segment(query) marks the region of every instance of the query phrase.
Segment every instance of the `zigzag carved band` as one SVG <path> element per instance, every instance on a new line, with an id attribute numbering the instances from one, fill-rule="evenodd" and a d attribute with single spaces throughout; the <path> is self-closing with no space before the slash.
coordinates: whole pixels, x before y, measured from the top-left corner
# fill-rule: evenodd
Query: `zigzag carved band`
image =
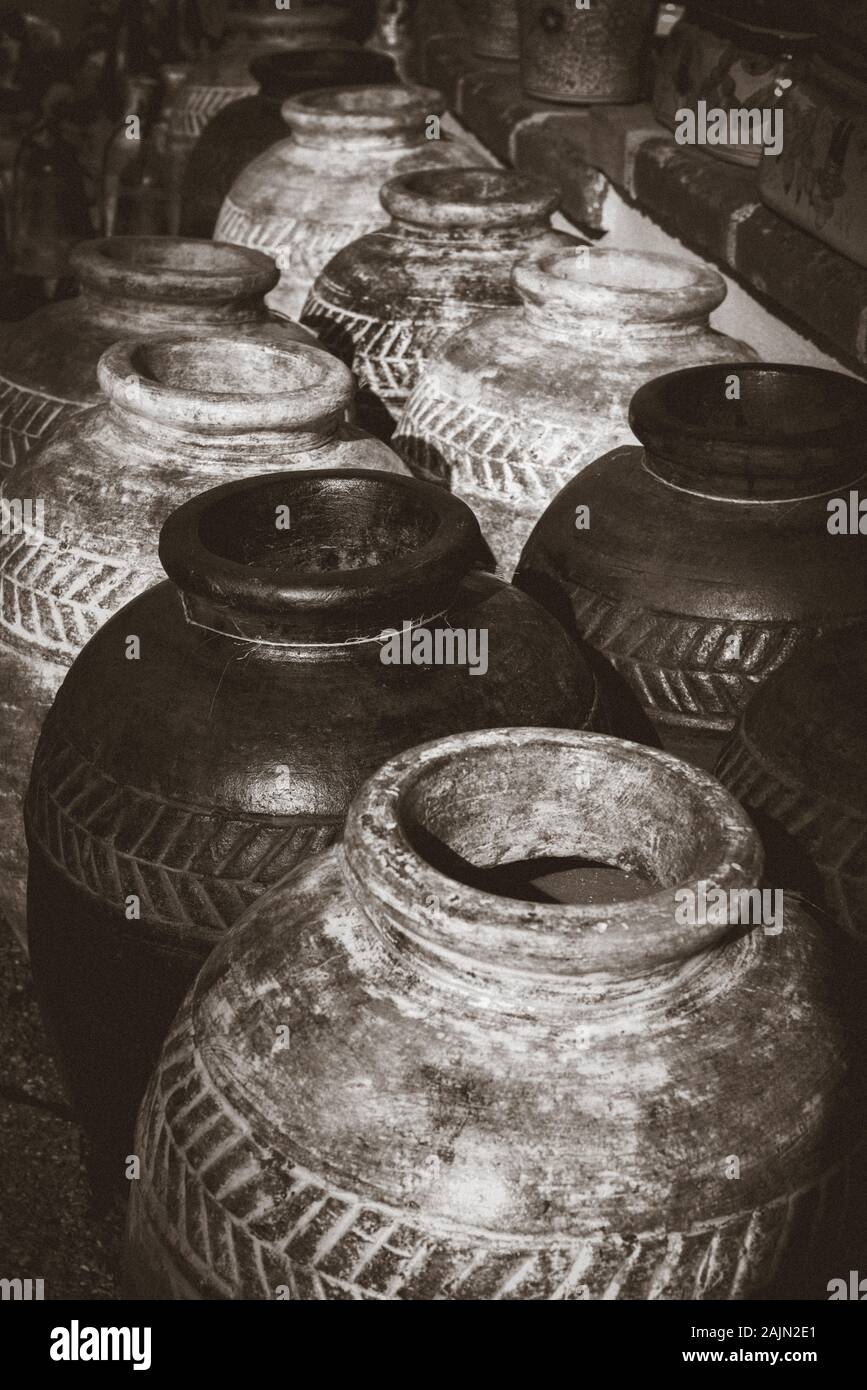
<path id="1" fill-rule="evenodd" d="M 333 225 L 304 218 L 256 218 L 240 208 L 227 196 L 223 203 L 214 233 L 214 239 L 227 241 L 261 250 L 272 256 L 280 269 L 294 277 L 312 281 L 337 251 L 349 242 L 374 229 L 379 222 L 361 222 Z"/>
<path id="2" fill-rule="evenodd" d="M 37 445 L 69 418 L 83 409 L 84 405 L 59 399 L 36 391 L 0 377 L 0 464 L 9 469 L 23 458 L 25 453 Z"/>
<path id="3" fill-rule="evenodd" d="M 343 821 L 334 817 L 254 817 L 180 804 L 120 783 L 85 758 L 61 735 L 48 729 L 38 747 L 25 814 L 30 837 L 71 881 L 110 905 L 122 909 L 129 894 L 139 896 L 142 920 L 165 924 L 196 935 L 221 935 L 253 900 L 305 858 L 328 846 L 339 835 Z"/>
<path id="4" fill-rule="evenodd" d="M 323 345 L 341 357 L 347 354 L 347 338 L 352 346 L 352 364 L 361 382 L 375 392 L 380 399 L 401 402 L 406 398 L 425 360 L 424 356 L 414 344 L 413 325 L 409 322 L 387 323 L 340 308 L 310 291 L 301 316 L 304 324 L 317 332 Z"/>

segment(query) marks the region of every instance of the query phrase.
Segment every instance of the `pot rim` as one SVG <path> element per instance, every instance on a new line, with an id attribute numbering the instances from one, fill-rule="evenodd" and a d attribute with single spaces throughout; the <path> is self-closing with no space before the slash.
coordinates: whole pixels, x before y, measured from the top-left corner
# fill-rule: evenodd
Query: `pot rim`
<path id="1" fill-rule="evenodd" d="M 215 303 L 264 297 L 278 284 L 280 273 L 273 259 L 260 251 L 223 241 L 165 236 L 138 236 L 134 235 L 88 239 L 75 245 L 70 256 L 70 265 L 84 290 L 121 299 L 167 300 L 182 304 Z M 134 258 L 138 250 L 145 264 L 137 264 Z"/>
<path id="2" fill-rule="evenodd" d="M 427 117 L 444 113 L 445 103 L 442 94 L 434 89 L 416 85 L 365 83 L 313 89 L 293 95 L 282 104 L 281 112 L 293 135 L 302 143 L 309 141 L 329 143 L 345 140 L 377 142 L 420 134 Z"/>
<path id="3" fill-rule="evenodd" d="M 677 256 L 593 246 L 563 248 L 518 261 L 512 269 L 512 283 L 522 302 L 546 316 L 561 317 L 563 309 L 580 323 L 581 318 L 614 319 L 616 327 L 623 322 L 660 323 L 704 319 L 724 301 L 728 289 L 719 272 Z"/>
<path id="4" fill-rule="evenodd" d="M 547 220 L 560 204 L 559 190 L 542 179 L 516 172 L 483 166 L 468 165 L 462 168 L 421 170 L 400 175 L 386 182 L 381 189 L 380 200 L 387 212 L 398 221 L 422 227 L 506 227 Z"/>

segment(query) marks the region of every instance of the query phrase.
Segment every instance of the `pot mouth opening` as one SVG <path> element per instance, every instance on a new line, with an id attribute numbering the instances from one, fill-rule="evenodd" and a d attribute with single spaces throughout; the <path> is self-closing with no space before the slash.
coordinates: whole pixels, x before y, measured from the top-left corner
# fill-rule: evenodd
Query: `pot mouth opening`
<path id="1" fill-rule="evenodd" d="M 393 926 L 432 947 L 512 969 L 579 975 L 614 967 L 645 969 L 694 954 L 732 932 L 727 924 L 678 925 L 674 911 L 674 892 L 706 883 L 755 886 L 761 869 L 761 850 L 751 824 L 737 802 L 714 778 L 667 754 L 607 736 L 552 729 L 496 729 L 442 739 L 395 758 L 370 779 L 352 806 L 346 836 L 346 859 L 352 877 L 375 901 L 371 917 L 383 911 Z M 515 864 L 525 877 L 529 860 L 543 865 L 571 860 L 579 883 L 578 902 L 532 901 L 478 886 L 503 880 L 502 868 Z M 582 870 L 593 880 L 586 896 L 579 890 Z M 600 894 L 599 865 L 618 872 L 605 875 Z"/>
<path id="2" fill-rule="evenodd" d="M 166 337 L 116 344 L 104 353 L 98 365 L 99 384 L 109 400 L 132 412 L 192 433 L 227 434 L 298 430 L 332 423 L 351 403 L 352 377 L 345 365 L 319 348 L 292 342 L 279 346 L 230 336 Z"/>
<path id="3" fill-rule="evenodd" d="M 485 226 L 507 226 L 546 219 L 557 209 L 559 198 L 557 190 L 535 177 L 484 167 L 467 167 L 456 169 L 424 170 L 402 175 L 387 182 L 381 192 L 381 203 L 394 218 L 416 225 L 436 227 Z"/>
<path id="4" fill-rule="evenodd" d="M 477 522 L 467 506 L 439 488 L 398 474 L 356 468 L 272 473 L 230 483 L 201 494 L 172 513 L 160 533 L 160 559 L 167 574 L 184 593 L 239 612 L 288 618 L 297 640 L 342 640 L 355 635 L 378 636 L 377 622 L 430 615 L 475 564 L 483 546 Z"/>
<path id="5" fill-rule="evenodd" d="M 262 252 L 228 243 L 201 239 L 152 236 L 121 236 L 86 241 L 76 246 L 71 254 L 71 267 L 85 289 L 120 298 L 144 298 L 182 303 L 210 302 L 219 303 L 265 296 L 279 281 L 279 272 L 273 260 Z"/>
<path id="6" fill-rule="evenodd" d="M 441 94 L 429 88 L 379 83 L 315 89 L 292 96 L 283 103 L 282 114 L 297 138 L 347 138 L 372 139 L 420 133 L 428 116 L 442 113 L 444 106 Z"/>
<path id="7" fill-rule="evenodd" d="M 249 70 L 264 95 L 274 100 L 286 100 L 302 81 L 306 90 L 315 90 L 316 86 L 332 87 L 342 82 L 387 85 L 398 81 L 393 59 L 389 55 L 360 48 L 346 39 L 326 47 L 295 49 L 260 55 L 251 61 Z"/>
<path id="8" fill-rule="evenodd" d="M 725 283 L 718 272 L 669 255 L 591 247 L 578 247 L 559 250 L 518 262 L 512 271 L 515 288 L 527 303 L 545 308 L 564 307 L 583 317 L 605 317 L 614 314 L 621 320 L 662 322 L 705 317 L 722 302 L 726 294 Z"/>
<path id="9" fill-rule="evenodd" d="M 632 400 L 629 413 L 630 427 L 646 449 L 650 471 L 675 484 L 688 486 L 690 479 L 704 480 L 712 495 L 770 500 L 821 494 L 867 473 L 862 444 L 867 434 L 867 385 L 843 373 L 789 364 L 731 362 L 690 368 L 658 377 L 640 388 Z"/>

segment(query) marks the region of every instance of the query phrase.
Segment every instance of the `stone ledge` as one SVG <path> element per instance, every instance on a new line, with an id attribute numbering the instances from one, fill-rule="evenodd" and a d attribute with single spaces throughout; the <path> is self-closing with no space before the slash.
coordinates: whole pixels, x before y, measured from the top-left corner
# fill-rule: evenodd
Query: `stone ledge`
<path id="1" fill-rule="evenodd" d="M 612 189 L 695 252 L 717 262 L 723 270 L 763 297 L 773 311 L 856 372 L 867 370 L 867 271 L 763 206 L 759 198 L 756 172 L 677 145 L 670 133 L 655 120 L 649 105 L 571 108 L 526 97 L 522 94 L 516 64 L 475 58 L 454 0 L 420 0 L 417 77 L 442 91 L 454 115 L 502 162 L 549 178 L 561 187 L 563 214 L 592 237 L 605 234 L 606 196 Z"/>

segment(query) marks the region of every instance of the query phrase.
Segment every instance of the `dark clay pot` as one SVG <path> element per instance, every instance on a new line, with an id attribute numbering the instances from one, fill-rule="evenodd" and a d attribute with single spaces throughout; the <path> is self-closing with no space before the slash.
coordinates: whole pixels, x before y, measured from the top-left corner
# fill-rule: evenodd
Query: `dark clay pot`
<path id="1" fill-rule="evenodd" d="M 183 179 L 181 229 L 188 236 L 211 236 L 223 201 L 235 179 L 253 159 L 286 136 L 286 126 L 281 114 L 281 103 L 298 92 L 348 84 L 384 84 L 396 79 L 394 64 L 388 55 L 348 46 L 272 53 L 251 62 L 250 70 L 260 89 L 255 95 L 246 95 L 224 107 L 210 120 L 190 152 Z"/>
<path id="2" fill-rule="evenodd" d="M 172 508 L 205 488 L 242 475 L 291 468 L 351 467 L 407 471 L 393 451 L 343 421 L 352 403 L 352 377 L 346 366 L 317 348 L 287 341 L 282 326 L 264 323 L 245 336 L 155 339 L 117 344 L 99 360 L 104 403 L 69 420 L 50 441 L 9 472 L 1 497 L 41 503 L 44 516 L 34 509 L 0 538 L 0 679 L 6 716 L 0 724 L 0 909 L 23 937 L 26 858 L 20 809 L 41 722 L 74 656 L 107 618 L 163 575 L 156 556 L 159 528 Z"/>
<path id="3" fill-rule="evenodd" d="M 846 1012 L 835 999 L 832 952 L 808 915 L 793 903 L 782 934 L 716 920 L 681 924 L 679 894 L 695 901 L 710 882 L 729 894 L 754 890 L 761 875 L 761 845 L 745 813 L 715 779 L 661 753 L 611 738 L 553 730 L 500 729 L 451 737 L 410 750 L 375 773 L 352 804 L 344 840 L 262 897 L 212 955 L 175 1021 L 144 1103 L 134 1146 L 143 1168 L 131 1191 L 126 1267 L 130 1293 L 157 1299 L 562 1300 L 741 1299 L 768 1291 L 826 1298 L 828 1282 L 854 1257 L 849 1222 L 864 1137 L 853 1076 L 859 1059 Z M 542 855 L 582 857 L 609 865 L 610 889 L 569 905 L 525 900 L 488 885 L 510 863 Z"/>
<path id="4" fill-rule="evenodd" d="M 591 465 L 562 490 L 537 525 L 522 554 L 516 582 L 560 612 L 564 620 L 607 657 L 638 695 L 666 747 L 710 767 L 753 691 L 795 653 L 829 629 L 844 627 L 867 615 L 867 537 L 831 535 L 828 529 L 828 499 L 867 476 L 863 445 L 867 432 L 867 386 L 850 377 L 807 367 L 732 363 L 671 373 L 645 385 L 632 400 L 629 423 L 645 449 L 622 447 Z M 741 398 L 729 398 L 736 380 Z"/>
<path id="5" fill-rule="evenodd" d="M 391 224 L 354 242 L 334 256 L 316 280 L 302 312 L 302 322 L 317 333 L 322 344 L 353 367 L 359 386 L 359 420 L 382 437 L 388 439 L 408 397 L 432 355 L 451 334 L 465 327 L 481 313 L 521 303 L 510 277 L 515 261 L 576 244 L 577 239 L 551 228 L 550 217 L 558 205 L 558 190 L 539 180 L 509 171 L 470 169 L 416 172 L 389 181 L 382 189 L 381 200 Z"/>
<path id="6" fill-rule="evenodd" d="M 172 331 L 188 331 L 195 335 L 232 332 L 240 336 L 256 335 L 263 327 L 278 322 L 265 306 L 264 298 L 280 278 L 272 260 L 260 252 L 227 244 L 162 237 L 121 237 L 83 242 L 72 252 L 71 265 L 82 289 L 78 297 L 45 306 L 0 335 L 0 476 L 82 409 L 101 400 L 96 367 L 103 352 L 119 339 L 144 338 Z M 280 318 L 280 330 L 285 341 L 317 342 L 315 337 L 294 322 Z"/>
<path id="7" fill-rule="evenodd" d="M 867 631 L 834 633 L 792 657 L 752 698 L 718 764 L 717 774 L 743 803 L 763 836 L 770 872 L 776 883 L 798 890 L 825 909 L 832 920 L 863 943 L 867 937 L 867 743 L 864 726 L 867 691 Z"/>
<path id="8" fill-rule="evenodd" d="M 573 0 L 519 0 L 520 34 L 520 71 L 523 90 L 530 96 L 569 104 L 626 103 L 641 101 L 648 91 L 652 46 L 659 0 L 594 0 L 585 8 L 579 8 Z"/>
<path id="9" fill-rule="evenodd" d="M 437 488 L 402 476 L 353 470 L 260 477 L 206 492 L 175 512 L 162 530 L 159 556 L 172 581 L 150 589 L 104 625 L 76 660 L 46 720 L 36 755 L 27 803 L 29 940 L 34 977 L 77 1112 L 114 1179 L 129 1148 L 134 1112 L 171 1019 L 207 954 L 244 908 L 303 859 L 328 845 L 340 832 L 350 800 L 367 774 L 396 752 L 428 735 L 514 723 L 582 727 L 602 719 L 596 684 L 580 652 L 554 620 L 525 595 L 478 569 L 484 551 L 477 523 L 466 505 Z M 488 667 L 384 664 L 382 631 L 404 625 L 486 631 Z M 124 659 L 131 633 L 140 640 L 140 660 Z M 288 509 L 289 530 L 278 530 L 279 508 Z"/>
<path id="10" fill-rule="evenodd" d="M 519 54 L 518 0 L 470 0 L 467 8 L 473 51 L 479 57 L 510 61 L 517 61 Z"/>

